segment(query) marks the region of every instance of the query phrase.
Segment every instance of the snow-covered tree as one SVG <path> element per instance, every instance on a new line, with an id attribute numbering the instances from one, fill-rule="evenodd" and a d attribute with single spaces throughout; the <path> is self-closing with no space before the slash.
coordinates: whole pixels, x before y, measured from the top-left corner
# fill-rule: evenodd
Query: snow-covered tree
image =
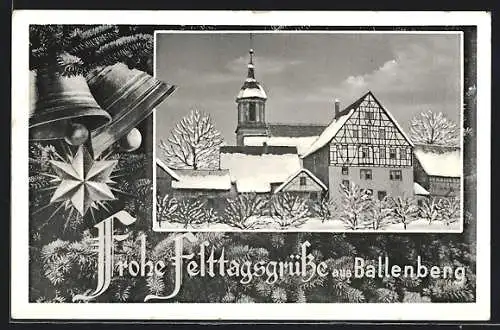
<path id="1" fill-rule="evenodd" d="M 440 207 L 439 202 L 435 200 L 437 199 L 431 198 L 433 199 L 427 199 L 423 201 L 422 205 L 419 209 L 420 216 L 425 219 L 429 221 L 429 225 L 430 224 L 440 218 Z"/>
<path id="2" fill-rule="evenodd" d="M 210 116 L 207 114 L 195 109 L 177 123 L 170 136 L 166 141 L 160 141 L 160 147 L 166 155 L 166 159 L 170 166 L 177 168 L 181 168 L 204 169 L 217 167 L 218 161 L 218 150 L 223 142 L 223 138 L 221 134 L 215 127 Z"/>
<path id="3" fill-rule="evenodd" d="M 441 199 L 439 204 L 441 216 L 443 221 L 444 221 L 447 226 L 451 224 L 452 223 L 457 221 L 460 214 L 460 199 L 456 198 L 443 198 L 445 199 Z"/>
<path id="4" fill-rule="evenodd" d="M 370 206 L 370 195 L 364 190 L 351 181 L 348 186 L 341 184 L 340 187 L 342 193 L 340 203 L 340 219 L 344 224 L 346 229 L 353 230 L 362 229 L 365 215 Z"/>
<path id="5" fill-rule="evenodd" d="M 408 224 L 415 220 L 418 211 L 418 207 L 417 207 L 413 198 L 405 196 L 400 196 L 392 199 L 392 213 L 394 217 L 397 222 L 403 224 L 404 229 L 407 229 Z"/>
<path id="6" fill-rule="evenodd" d="M 169 221 L 171 216 L 177 211 L 179 204 L 178 206 L 178 201 L 174 198 L 167 194 L 167 195 L 163 196 L 157 195 L 156 217 L 159 222 L 164 221 Z"/>
<path id="7" fill-rule="evenodd" d="M 321 219 L 322 222 L 324 222 L 331 219 L 332 218 L 332 214 L 335 209 L 335 205 L 334 202 L 326 197 L 324 197 L 319 200 L 312 201 L 311 206 L 312 214 L 317 217 Z"/>
<path id="8" fill-rule="evenodd" d="M 305 223 L 309 214 L 308 200 L 300 196 L 287 193 L 279 193 L 272 196 L 270 205 L 271 211 L 271 217 L 276 224 L 281 228 L 297 227 Z"/>
<path id="9" fill-rule="evenodd" d="M 184 199 L 179 202 L 176 210 L 171 215 L 169 221 L 183 224 L 185 229 L 190 225 L 203 223 L 207 221 L 207 213 L 210 209 L 206 207 L 205 203 L 199 200 Z"/>
<path id="10" fill-rule="evenodd" d="M 375 199 L 371 200 L 368 213 L 369 217 L 365 221 L 368 228 L 375 230 L 379 230 L 385 228 L 390 222 L 390 217 L 392 211 L 387 197 L 381 200 Z"/>
<path id="11" fill-rule="evenodd" d="M 458 145 L 459 131 L 458 126 L 441 112 L 436 113 L 429 110 L 421 113 L 413 118 L 410 123 L 410 137 L 414 143 L 421 144 L 446 145 Z"/>
<path id="12" fill-rule="evenodd" d="M 268 200 L 254 193 L 250 193 L 246 194 L 239 194 L 238 197 L 226 199 L 226 206 L 222 220 L 229 225 L 241 229 L 252 229 L 259 225 L 257 221 L 252 221 L 252 217 L 261 215 L 263 210 L 267 207 Z"/>

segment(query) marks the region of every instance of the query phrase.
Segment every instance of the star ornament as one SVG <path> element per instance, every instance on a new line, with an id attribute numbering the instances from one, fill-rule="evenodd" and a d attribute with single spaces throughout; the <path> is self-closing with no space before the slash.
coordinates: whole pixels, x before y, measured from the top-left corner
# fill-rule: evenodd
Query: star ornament
<path id="1" fill-rule="evenodd" d="M 50 162 L 58 178 L 54 181 L 61 181 L 51 198 L 50 203 L 61 202 L 65 201 L 72 204 L 83 217 L 91 207 L 96 208 L 98 203 L 116 199 L 108 185 L 110 183 L 115 183 L 109 178 L 112 172 L 117 163 L 116 159 L 112 161 L 108 160 L 95 161 L 84 146 L 80 146 L 77 152 L 69 162 L 51 160 Z"/>

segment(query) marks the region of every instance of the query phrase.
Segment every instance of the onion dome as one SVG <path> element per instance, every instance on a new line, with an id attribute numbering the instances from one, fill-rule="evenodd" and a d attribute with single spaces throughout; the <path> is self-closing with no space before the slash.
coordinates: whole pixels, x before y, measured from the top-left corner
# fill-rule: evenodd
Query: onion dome
<path id="1" fill-rule="evenodd" d="M 237 101 L 242 99 L 255 98 L 266 100 L 267 96 L 263 88 L 260 84 L 255 78 L 255 68 L 253 62 L 253 56 L 254 52 L 251 48 L 249 52 L 250 56 L 250 60 L 248 64 L 248 70 L 247 77 L 237 96 Z"/>

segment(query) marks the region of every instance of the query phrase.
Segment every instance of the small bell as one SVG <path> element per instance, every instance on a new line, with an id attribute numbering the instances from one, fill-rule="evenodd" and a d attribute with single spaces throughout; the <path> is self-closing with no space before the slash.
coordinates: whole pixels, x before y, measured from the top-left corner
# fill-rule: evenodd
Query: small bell
<path id="1" fill-rule="evenodd" d="M 80 75 L 72 76 L 63 76 L 56 72 L 49 70 L 38 71 L 36 77 L 36 92 L 32 92 L 31 98 L 36 97 L 36 101 L 34 109 L 29 120 L 30 140 L 45 140 L 62 139 L 67 135 L 68 127 L 74 123 L 78 123 L 85 126 L 90 132 L 110 122 L 112 117 L 99 106 L 90 91 L 84 76 Z"/>
<path id="2" fill-rule="evenodd" d="M 151 114 L 154 108 L 172 94 L 177 87 L 167 84 L 154 78 L 150 75 L 142 71 L 135 69 L 130 69 L 123 63 L 117 63 L 111 66 L 102 67 L 90 72 L 87 76 L 87 82 L 92 93 L 101 107 L 111 114 L 112 118 L 112 122 L 108 125 L 92 133 L 92 144 L 95 157 L 100 154 L 114 143 L 129 133 L 136 126 Z"/>

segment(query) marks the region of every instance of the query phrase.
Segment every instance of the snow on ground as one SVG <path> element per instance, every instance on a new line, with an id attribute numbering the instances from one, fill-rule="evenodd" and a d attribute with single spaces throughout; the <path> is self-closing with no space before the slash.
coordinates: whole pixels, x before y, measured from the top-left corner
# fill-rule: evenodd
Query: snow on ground
<path id="1" fill-rule="evenodd" d="M 419 219 L 414 221 L 408 225 L 405 231 L 401 223 L 391 224 L 381 230 L 375 231 L 370 229 L 358 230 L 357 231 L 346 229 L 342 221 L 338 220 L 331 220 L 323 221 L 317 218 L 308 218 L 304 224 L 294 227 L 282 228 L 281 230 L 271 218 L 260 217 L 249 222 L 257 221 L 263 225 L 254 229 L 249 229 L 246 231 L 281 231 L 300 232 L 304 231 L 319 232 L 410 232 L 459 232 L 461 229 L 461 222 L 459 219 L 455 222 L 447 226 L 444 222 L 436 221 L 430 224 L 424 219 Z M 160 229 L 164 231 L 217 231 L 238 232 L 243 230 L 223 223 L 209 223 L 189 225 L 186 229 L 183 224 L 177 223 L 173 223 L 164 221 L 160 225 Z"/>

